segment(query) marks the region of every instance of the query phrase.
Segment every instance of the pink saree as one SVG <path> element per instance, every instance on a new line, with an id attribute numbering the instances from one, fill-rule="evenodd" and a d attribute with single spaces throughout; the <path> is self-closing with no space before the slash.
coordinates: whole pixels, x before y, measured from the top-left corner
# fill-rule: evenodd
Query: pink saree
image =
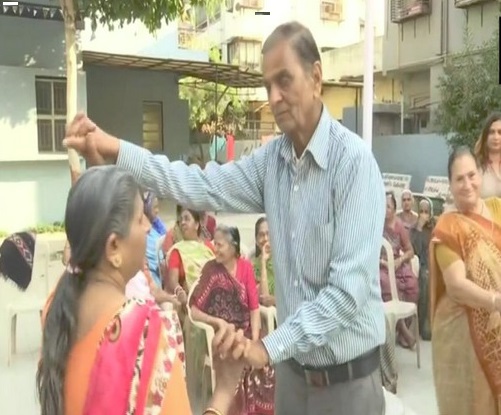
<path id="1" fill-rule="evenodd" d="M 109 323 L 100 342 L 89 380 L 83 415 L 165 415 L 169 414 L 184 415 L 191 415 L 184 382 L 184 371 L 173 371 L 174 365 L 184 361 L 183 340 L 179 322 L 175 313 L 160 310 L 153 302 L 134 299 L 127 302 Z M 168 399 L 173 394 L 175 399 Z"/>

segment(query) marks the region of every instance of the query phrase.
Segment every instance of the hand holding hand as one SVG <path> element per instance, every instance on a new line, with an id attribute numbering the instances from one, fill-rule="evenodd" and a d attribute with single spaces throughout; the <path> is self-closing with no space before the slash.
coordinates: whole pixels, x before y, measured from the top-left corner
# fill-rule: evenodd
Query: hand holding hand
<path id="1" fill-rule="evenodd" d="M 173 304 L 173 305 L 176 309 L 180 307 L 180 303 L 174 295 L 170 295 L 161 288 L 156 284 L 152 281 L 149 285 L 151 295 L 152 295 L 155 300 L 156 303 L 160 305 L 160 304 L 167 303 L 167 302 Z"/>
<path id="2" fill-rule="evenodd" d="M 103 131 L 84 114 L 78 114 L 68 126 L 66 131 L 66 135 L 63 144 L 65 147 L 73 149 L 83 156 L 90 165 L 102 165 L 106 164 L 106 159 L 111 159 L 114 163 L 118 155 L 119 147 L 119 140 Z"/>

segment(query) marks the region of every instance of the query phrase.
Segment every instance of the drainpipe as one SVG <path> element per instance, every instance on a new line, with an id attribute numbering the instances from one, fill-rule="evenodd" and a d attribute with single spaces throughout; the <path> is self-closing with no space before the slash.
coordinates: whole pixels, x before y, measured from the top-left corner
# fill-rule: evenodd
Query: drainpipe
<path id="1" fill-rule="evenodd" d="M 400 132 L 403 136 L 404 132 L 404 92 L 403 90 L 404 86 L 404 82 L 403 84 L 404 76 L 401 81 L 401 88 L 400 107 Z"/>

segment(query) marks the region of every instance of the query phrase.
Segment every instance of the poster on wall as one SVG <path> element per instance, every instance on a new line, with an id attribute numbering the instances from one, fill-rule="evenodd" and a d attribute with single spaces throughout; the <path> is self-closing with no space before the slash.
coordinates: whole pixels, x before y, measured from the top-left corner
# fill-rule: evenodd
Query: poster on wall
<path id="1" fill-rule="evenodd" d="M 449 208 L 454 205 L 452 195 L 450 189 L 448 178 L 444 176 L 428 176 L 425 182 L 423 193 L 425 196 L 432 197 L 442 198 L 446 201 L 444 207 Z"/>

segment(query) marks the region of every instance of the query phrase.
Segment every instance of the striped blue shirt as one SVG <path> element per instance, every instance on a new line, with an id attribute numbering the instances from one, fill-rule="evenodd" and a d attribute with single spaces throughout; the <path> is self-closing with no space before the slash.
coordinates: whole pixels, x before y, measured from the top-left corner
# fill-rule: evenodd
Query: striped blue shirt
<path id="1" fill-rule="evenodd" d="M 319 367 L 347 362 L 385 342 L 385 322 L 379 282 L 379 261 L 385 212 L 385 191 L 381 173 L 370 149 L 359 137 L 334 120 L 324 108 L 318 125 L 304 153 L 297 159 L 290 140 L 284 136 L 278 137 L 237 162 L 224 164 L 209 163 L 203 171 L 196 165 L 187 166 L 183 161 L 170 162 L 164 155 L 152 155 L 149 151 L 121 140 L 117 165 L 130 171 L 143 186 L 153 189 L 159 196 L 173 199 L 193 209 L 245 213 L 266 213 L 269 225 L 275 275 L 278 328 L 262 340 L 273 364 L 292 358 L 305 365 Z"/>

